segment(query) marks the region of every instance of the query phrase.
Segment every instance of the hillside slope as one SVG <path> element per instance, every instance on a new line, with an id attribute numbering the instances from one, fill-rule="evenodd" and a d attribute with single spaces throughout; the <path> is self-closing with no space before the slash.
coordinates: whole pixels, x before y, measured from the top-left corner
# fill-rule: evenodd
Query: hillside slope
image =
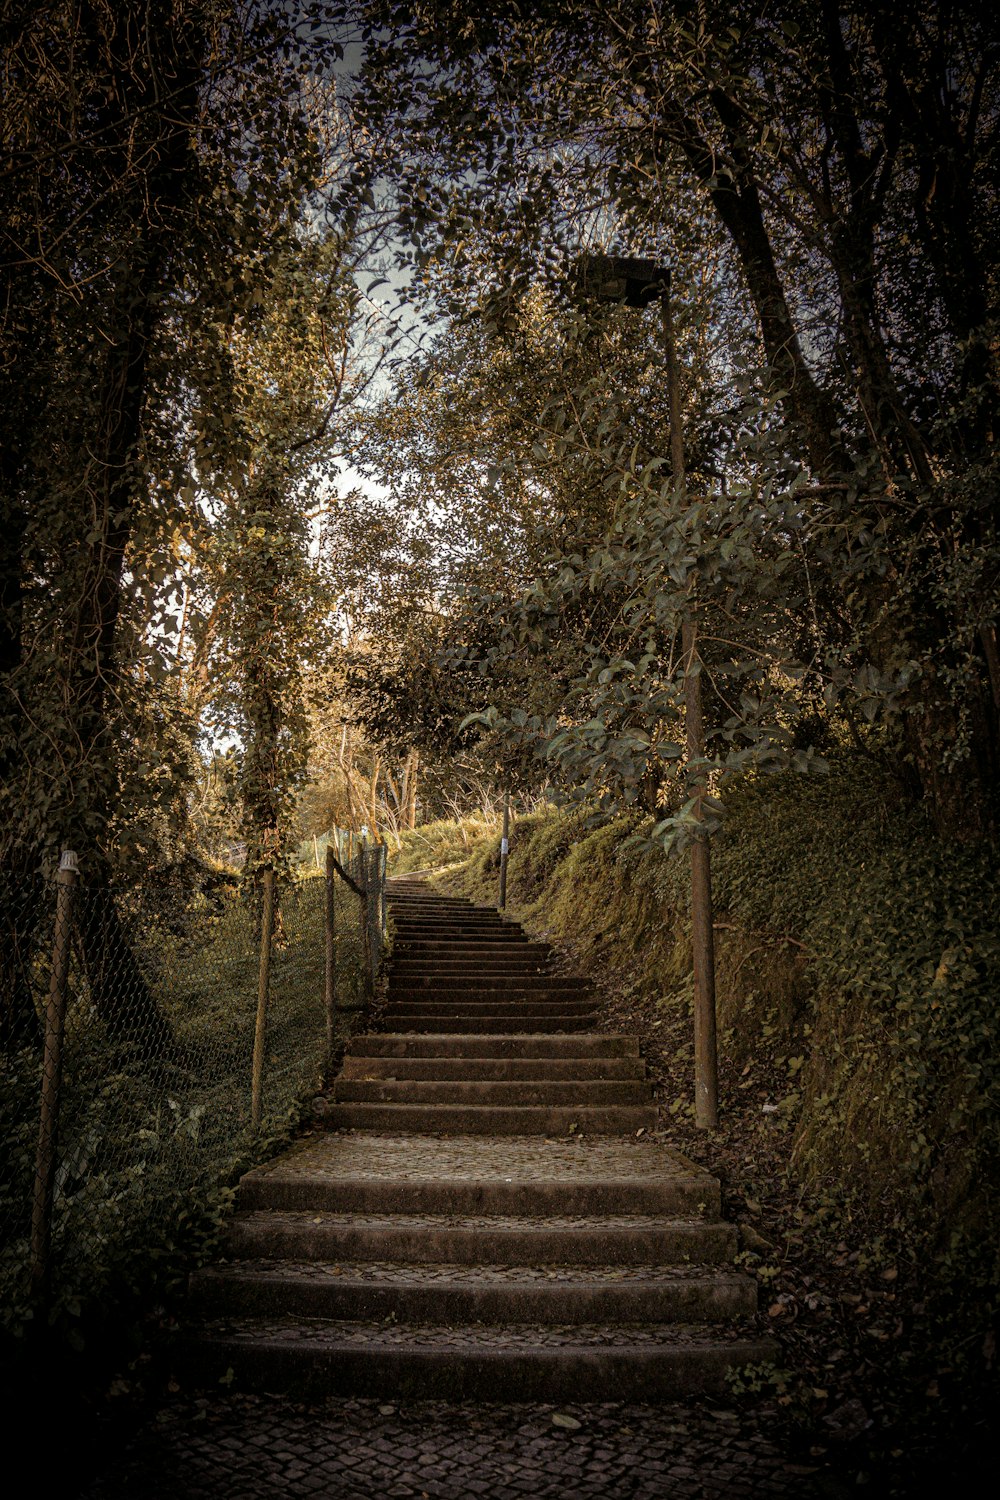
<path id="1" fill-rule="evenodd" d="M 563 947 L 609 994 L 609 1022 L 640 1031 L 669 1131 L 688 1153 L 724 1172 L 749 1263 L 771 1295 L 772 1316 L 795 1377 L 777 1377 L 777 1399 L 822 1440 L 856 1445 L 861 1470 L 905 1449 L 917 1467 L 936 1457 L 951 1464 L 974 1443 L 994 1399 L 998 1254 L 997 1132 L 1000 891 L 991 851 L 941 843 L 877 764 L 844 759 L 825 778 L 766 777 L 735 789 L 713 851 L 718 952 L 722 1116 L 718 1133 L 707 1139 L 692 1123 L 687 863 L 634 841 L 639 823 L 620 821 L 596 830 L 550 809 L 517 822 L 511 844 L 508 905 L 528 929 Z M 448 886 L 481 901 L 496 901 L 500 841 L 479 831 L 478 842 L 440 877 Z M 433 842 L 439 860 L 449 845 L 440 827 Z"/>

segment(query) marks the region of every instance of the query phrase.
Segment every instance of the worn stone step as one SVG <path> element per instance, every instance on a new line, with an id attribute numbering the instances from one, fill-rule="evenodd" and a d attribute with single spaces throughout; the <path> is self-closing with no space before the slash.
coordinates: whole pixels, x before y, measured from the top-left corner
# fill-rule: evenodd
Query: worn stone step
<path id="1" fill-rule="evenodd" d="M 729 1370 L 776 1359 L 776 1342 L 723 1328 L 709 1331 L 699 1325 L 665 1324 L 610 1326 L 589 1324 L 566 1330 L 538 1324 L 446 1326 L 304 1320 L 237 1321 L 205 1330 L 197 1343 L 188 1340 L 174 1348 L 177 1372 L 213 1385 L 231 1371 L 235 1390 L 282 1391 L 307 1399 L 337 1394 L 422 1399 L 513 1401 L 658 1401 L 726 1390 Z"/>
<path id="2" fill-rule="evenodd" d="M 404 911 L 392 905 L 390 911 L 395 928 L 411 927 L 460 926 L 472 925 L 488 929 L 501 928 L 522 932 L 520 924 L 509 921 L 497 913 L 470 908 L 445 910 L 420 910 Z"/>
<path id="3" fill-rule="evenodd" d="M 501 1214 L 525 1216 L 632 1214 L 711 1219 L 719 1216 L 721 1195 L 718 1179 L 651 1138 L 585 1137 L 430 1138 L 360 1132 L 346 1135 L 319 1133 L 242 1176 L 237 1197 L 241 1209 L 294 1209 L 318 1211 L 431 1214 Z"/>
<path id="4" fill-rule="evenodd" d="M 349 1079 L 342 1076 L 334 1084 L 333 1097 L 337 1103 L 466 1104 L 481 1106 L 594 1106 L 646 1104 L 650 1101 L 650 1086 L 645 1080 L 500 1080 Z"/>
<path id="5" fill-rule="evenodd" d="M 729 1262 L 736 1253 L 735 1226 L 720 1220 L 643 1215 L 520 1217 L 501 1215 L 362 1215 L 345 1212 L 284 1210 L 239 1212 L 228 1224 L 224 1240 L 230 1258 L 278 1258 L 303 1260 L 506 1265 L 662 1265 Z"/>
<path id="6" fill-rule="evenodd" d="M 502 1034 L 505 1029 L 512 1035 L 522 1034 L 526 1029 L 534 1033 L 590 1032 L 593 1024 L 593 1016 L 590 1012 L 578 1014 L 564 1013 L 545 1015 L 510 1013 L 505 1015 L 493 1013 L 474 1015 L 450 1009 L 442 1012 L 395 1013 L 388 1017 L 396 1031 L 403 1033 L 432 1033 L 446 1035 L 459 1029 L 466 1034 L 481 1033 L 491 1035 Z"/>
<path id="7" fill-rule="evenodd" d="M 193 1310 L 215 1316 L 398 1320 L 414 1323 L 535 1323 L 548 1324 L 718 1322 L 753 1317 L 757 1308 L 756 1283 L 743 1273 L 720 1271 L 719 1266 L 512 1266 L 300 1261 L 263 1259 L 204 1268 L 192 1274 L 189 1286 Z"/>
<path id="8" fill-rule="evenodd" d="M 524 1058 L 425 1057 L 392 1057 L 366 1055 L 352 1051 L 345 1056 L 339 1077 L 343 1079 L 416 1079 L 486 1081 L 535 1081 L 637 1079 L 645 1078 L 645 1067 L 638 1057 Z"/>
<path id="9" fill-rule="evenodd" d="M 390 989 L 388 993 L 388 1008 L 403 1011 L 462 1011 L 470 1016 L 486 1011 L 494 1011 L 500 1016 L 532 1015 L 544 1016 L 551 1011 L 584 1011 L 591 1015 L 597 1006 L 594 996 L 574 990 L 521 990 L 511 983 L 510 989 L 440 990 Z"/>
<path id="10" fill-rule="evenodd" d="M 465 993 L 479 991 L 501 995 L 513 990 L 542 994 L 593 995 L 593 988 L 583 980 L 566 976 L 533 972 L 512 974 L 508 977 L 493 972 L 452 974 L 434 969 L 422 976 L 408 972 L 397 975 L 394 965 L 389 976 L 391 988 L 402 993 Z"/>
<path id="11" fill-rule="evenodd" d="M 496 1034 L 444 1033 L 427 1038 L 399 1035 L 388 1032 L 360 1034 L 351 1040 L 348 1054 L 390 1057 L 415 1057 L 438 1056 L 494 1058 L 639 1057 L 639 1045 L 634 1037 L 591 1031 L 571 1037 L 564 1037 L 533 1033 Z"/>
<path id="12" fill-rule="evenodd" d="M 461 1016 L 504 1016 L 511 1017 L 554 1016 L 559 1013 L 568 1016 L 595 1016 L 595 1002 L 587 996 L 513 995 L 452 995 L 431 991 L 428 995 L 389 995 L 385 1014 L 388 1023 L 396 1012 L 424 1016 L 432 1014 Z"/>
<path id="13" fill-rule="evenodd" d="M 551 956 L 519 952 L 512 957 L 499 953 L 447 956 L 438 956 L 429 961 L 426 956 L 413 957 L 394 955 L 391 961 L 391 972 L 394 977 L 413 976 L 427 983 L 432 983 L 436 975 L 445 975 L 459 977 L 487 974 L 496 976 L 551 973 Z"/>
<path id="14" fill-rule="evenodd" d="M 340 1129 L 467 1134 L 565 1134 L 573 1130 L 592 1133 L 630 1134 L 640 1129 L 654 1129 L 657 1122 L 656 1106 L 494 1106 L 482 1107 L 469 1104 L 372 1104 L 334 1104 L 323 1118 L 328 1128 Z"/>
<path id="15" fill-rule="evenodd" d="M 394 935 L 391 950 L 392 957 L 413 952 L 432 963 L 436 954 L 444 954 L 448 949 L 477 950 L 487 948 L 500 956 L 506 955 L 517 957 L 533 951 L 525 938 L 501 934 L 479 933 L 405 934 L 397 931 Z M 431 950 L 426 947 L 430 944 L 434 945 Z"/>

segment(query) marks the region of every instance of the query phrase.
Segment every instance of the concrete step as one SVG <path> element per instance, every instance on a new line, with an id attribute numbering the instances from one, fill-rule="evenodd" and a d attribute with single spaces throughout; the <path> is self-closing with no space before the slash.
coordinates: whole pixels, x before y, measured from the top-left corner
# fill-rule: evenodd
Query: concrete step
<path id="1" fill-rule="evenodd" d="M 497 1215 L 359 1215 L 346 1212 L 285 1211 L 239 1212 L 226 1227 L 226 1251 L 231 1259 L 258 1258 L 339 1262 L 365 1261 L 419 1264 L 506 1265 L 580 1265 L 655 1266 L 730 1262 L 737 1251 L 736 1228 L 725 1221 L 645 1215 L 607 1215 L 590 1219 L 572 1217 L 525 1218 Z"/>
<path id="2" fill-rule="evenodd" d="M 357 1035 L 349 1045 L 349 1054 L 389 1057 L 417 1057 L 438 1056 L 492 1058 L 639 1057 L 639 1047 L 636 1038 L 591 1031 L 578 1036 L 565 1037 L 528 1033 L 491 1035 L 487 1034 L 447 1033 L 425 1039 L 388 1032 Z"/>
<path id="3" fill-rule="evenodd" d="M 525 936 L 488 934 L 484 936 L 402 936 L 396 933 L 392 950 L 393 954 L 414 954 L 431 958 L 440 954 L 476 954 L 480 953 L 515 956 L 521 956 L 527 953 L 547 954 L 552 951 L 547 945 L 530 943 Z"/>
<path id="4" fill-rule="evenodd" d="M 192 1274 L 190 1289 L 192 1307 L 211 1316 L 396 1320 L 412 1323 L 532 1323 L 547 1324 L 717 1322 L 753 1316 L 756 1309 L 756 1283 L 747 1275 L 710 1266 L 473 1266 L 269 1260 L 263 1259 L 205 1268 Z"/>
<path id="5" fill-rule="evenodd" d="M 719 1180 L 651 1138 L 565 1137 L 557 1140 L 534 1136 L 492 1140 L 481 1137 L 442 1139 L 369 1133 L 334 1135 L 319 1133 L 243 1176 L 238 1189 L 239 1208 L 376 1213 L 505 1215 L 528 1216 L 630 1214 L 713 1219 L 719 1217 L 721 1197 Z"/>
<path id="6" fill-rule="evenodd" d="M 555 1033 L 590 1032 L 594 1020 L 591 1013 L 576 1014 L 564 1013 L 541 1016 L 528 1014 L 512 1013 L 506 1015 L 491 1013 L 472 1015 L 455 1010 L 437 1012 L 397 1012 L 387 1017 L 395 1031 L 402 1033 L 431 1033 L 447 1035 L 459 1028 L 466 1035 L 477 1033 L 497 1035 L 507 1031 L 512 1035 L 522 1034 L 527 1027 L 534 1033 Z"/>
<path id="7" fill-rule="evenodd" d="M 331 1129 L 342 1129 L 433 1133 L 505 1135 L 564 1135 L 573 1131 L 588 1133 L 632 1134 L 641 1129 L 651 1130 L 657 1126 L 657 1111 L 652 1104 L 640 1106 L 479 1106 L 468 1104 L 359 1104 L 333 1105 L 324 1116 L 324 1124 Z"/>
<path id="8" fill-rule="evenodd" d="M 527 1058 L 510 1059 L 462 1057 L 390 1057 L 350 1052 L 344 1059 L 339 1079 L 416 1079 L 485 1081 L 534 1081 L 644 1079 L 645 1070 L 642 1060 L 633 1057 Z"/>
<path id="9" fill-rule="evenodd" d="M 519 1014 L 529 1017 L 533 1015 L 543 1016 L 557 1012 L 593 1016 L 596 1012 L 596 1002 L 593 997 L 571 993 L 506 992 L 476 991 L 409 991 L 388 993 L 387 1004 L 391 1010 L 419 1013 L 432 1013 L 479 1016 L 490 1012 L 510 1017 Z M 532 1031 L 531 1025 L 525 1025 L 521 1030 Z M 389 1012 L 384 1017 L 388 1025 Z M 457 1024 L 453 1030 L 462 1030 Z"/>
<path id="10" fill-rule="evenodd" d="M 473 991 L 501 994 L 514 990 L 536 994 L 594 995 L 594 989 L 587 982 L 576 978 L 533 971 L 513 973 L 508 976 L 502 973 L 486 972 L 451 973 L 439 971 L 436 967 L 430 972 L 423 970 L 419 974 L 407 971 L 398 974 L 394 964 L 389 973 L 390 987 L 404 993 L 467 993 Z"/>
<path id="11" fill-rule="evenodd" d="M 438 956 L 429 961 L 426 956 L 413 957 L 394 954 L 391 961 L 391 973 L 395 976 L 415 976 L 428 983 L 437 975 L 459 976 L 498 975 L 545 974 L 552 972 L 552 960 L 549 956 L 519 952 L 511 957 L 491 952 L 490 954 Z"/>
<path id="12" fill-rule="evenodd" d="M 742 1337 L 726 1329 L 710 1332 L 697 1325 L 653 1324 L 642 1328 L 589 1325 L 567 1330 L 535 1324 L 444 1327 L 437 1325 L 351 1323 L 304 1319 L 239 1322 L 205 1330 L 197 1343 L 178 1344 L 173 1355 L 178 1372 L 214 1384 L 232 1370 L 236 1390 L 283 1391 L 308 1400 L 336 1394 L 421 1399 L 558 1402 L 667 1400 L 726 1390 L 729 1370 L 775 1360 L 777 1347 L 771 1339 Z"/>
<path id="13" fill-rule="evenodd" d="M 508 935 L 520 940 L 524 938 L 523 929 L 500 918 L 471 915 L 467 917 L 415 917 L 393 917 L 393 927 L 395 932 L 416 937 L 423 936 L 444 936 L 474 934 L 480 933 L 489 939 Z"/>
<path id="14" fill-rule="evenodd" d="M 474 1015 L 490 1011 L 509 1015 L 518 1013 L 543 1015 L 559 1010 L 569 1013 L 594 1013 L 596 1006 L 595 998 L 571 992 L 528 992 L 521 994 L 509 991 L 496 992 L 485 990 L 455 992 L 450 990 L 418 991 L 408 989 L 400 992 L 389 991 L 387 1003 L 392 1007 L 416 1012 L 425 1011 Z"/>
<path id="15" fill-rule="evenodd" d="M 395 1079 L 353 1079 L 340 1077 L 333 1087 L 333 1098 L 337 1103 L 468 1104 L 479 1106 L 561 1106 L 588 1107 L 614 1105 L 648 1104 L 651 1096 L 649 1084 L 644 1080 L 563 1080 L 515 1081 Z"/>

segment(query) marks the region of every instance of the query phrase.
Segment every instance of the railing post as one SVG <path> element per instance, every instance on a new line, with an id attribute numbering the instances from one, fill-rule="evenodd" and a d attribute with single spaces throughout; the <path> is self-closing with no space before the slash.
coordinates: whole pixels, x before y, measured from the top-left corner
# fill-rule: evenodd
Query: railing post
<path id="1" fill-rule="evenodd" d="M 331 1062 L 334 1055 L 337 993 L 336 982 L 335 879 L 335 857 L 332 844 L 328 843 L 326 853 L 325 894 L 325 1001 L 327 1065 Z"/>
<path id="2" fill-rule="evenodd" d="M 262 1115 L 263 1078 L 267 1016 L 270 988 L 271 954 L 274 922 L 275 872 L 270 866 L 262 871 L 262 905 L 258 997 L 252 1067 L 251 1116 L 252 1128 L 256 1131 L 260 1126 Z"/>
<path id="3" fill-rule="evenodd" d="M 387 846 L 382 844 L 380 854 L 379 878 L 380 884 L 380 949 L 384 948 L 387 928 L 387 888 L 386 883 L 387 861 Z"/>
<path id="4" fill-rule="evenodd" d="M 500 877 L 499 908 L 505 911 L 507 895 L 507 872 L 509 849 L 510 803 L 509 791 L 505 791 L 503 803 L 503 815 L 500 862 Z"/>
<path id="5" fill-rule="evenodd" d="M 718 1118 L 718 1073 L 716 1025 L 715 969 L 710 849 L 703 821 L 703 800 L 709 790 L 704 766 L 705 746 L 697 617 L 697 597 L 692 573 L 688 614 L 682 628 L 682 644 L 687 758 L 695 800 L 697 824 L 691 846 L 691 897 L 694 1000 L 695 1121 L 698 1128 L 715 1129 Z M 661 293 L 661 309 L 666 357 L 672 470 L 675 487 L 679 494 L 686 485 L 686 473 L 679 371 L 668 282 Z"/>
<path id="6" fill-rule="evenodd" d="M 74 899 L 78 878 L 77 854 L 70 850 L 63 850 L 57 877 L 57 898 L 50 981 L 46 1012 L 39 1127 L 32 1213 L 31 1246 L 31 1277 L 34 1291 L 41 1299 L 47 1291 L 50 1272 L 51 1227 L 55 1177 L 63 1047 Z"/>
<path id="7" fill-rule="evenodd" d="M 371 867 L 372 863 L 369 849 L 363 844 L 359 852 L 359 866 L 363 891 L 361 898 L 361 912 L 363 947 L 363 960 L 366 983 L 366 992 L 369 1000 L 373 994 L 374 982 L 371 924 Z"/>

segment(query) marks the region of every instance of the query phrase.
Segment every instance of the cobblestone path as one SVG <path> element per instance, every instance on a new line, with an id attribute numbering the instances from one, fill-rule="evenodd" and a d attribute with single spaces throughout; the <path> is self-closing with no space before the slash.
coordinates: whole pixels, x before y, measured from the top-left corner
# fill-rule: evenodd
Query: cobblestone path
<path id="1" fill-rule="evenodd" d="M 768 1500 L 772 1497 L 842 1500 L 851 1492 L 818 1466 L 790 1461 L 760 1427 L 719 1403 L 543 1405 L 539 1406 L 331 1400 L 310 1407 L 268 1397 L 235 1396 L 179 1402 L 163 1411 L 110 1470 L 82 1493 L 81 1500 L 261 1500 L 366 1497 L 407 1500 L 520 1500 L 529 1496 L 577 1500 Z"/>

